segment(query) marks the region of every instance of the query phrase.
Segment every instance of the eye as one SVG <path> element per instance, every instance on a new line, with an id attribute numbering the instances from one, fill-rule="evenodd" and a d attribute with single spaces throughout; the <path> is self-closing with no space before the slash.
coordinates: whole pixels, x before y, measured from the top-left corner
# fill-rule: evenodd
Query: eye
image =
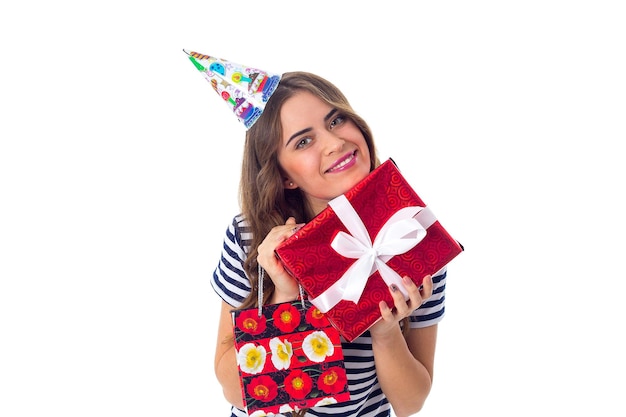
<path id="1" fill-rule="evenodd" d="M 297 149 L 301 149 L 308 145 L 312 140 L 312 138 L 307 136 L 300 139 L 296 142 L 295 147 Z"/>
<path id="2" fill-rule="evenodd" d="M 329 125 L 329 128 L 332 129 L 344 123 L 346 120 L 345 116 L 341 115 L 338 115 L 338 116 L 332 119 Z"/>

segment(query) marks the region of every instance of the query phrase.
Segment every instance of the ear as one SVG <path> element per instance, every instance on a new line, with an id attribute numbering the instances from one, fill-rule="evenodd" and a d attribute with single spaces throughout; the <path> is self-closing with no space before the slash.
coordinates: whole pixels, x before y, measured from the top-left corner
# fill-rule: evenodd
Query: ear
<path id="1" fill-rule="evenodd" d="M 297 189 L 298 187 L 293 181 L 288 178 L 285 177 L 283 181 L 283 185 L 285 189 Z"/>

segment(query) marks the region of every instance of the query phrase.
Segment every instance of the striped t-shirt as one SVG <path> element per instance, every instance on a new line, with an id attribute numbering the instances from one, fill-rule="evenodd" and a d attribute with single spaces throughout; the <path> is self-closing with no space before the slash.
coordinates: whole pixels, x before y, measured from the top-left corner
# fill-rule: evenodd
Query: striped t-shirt
<path id="1" fill-rule="evenodd" d="M 309 409 L 307 417 L 337 416 L 342 417 L 390 417 L 390 405 L 381 389 L 376 373 L 370 333 L 367 331 L 352 342 L 347 342 L 342 337 L 342 345 L 351 398 L 349 402 L 338 403 Z M 249 249 L 252 236 L 242 216 L 237 215 L 227 229 L 221 258 L 211 280 L 212 287 L 225 302 L 234 307 L 239 307 L 251 291 L 251 285 L 243 266 Z M 446 272 L 445 268 L 433 276 L 434 287 L 432 296 L 419 308 L 414 311 L 410 317 L 410 327 L 417 328 L 430 326 L 439 322 L 444 316 Z M 246 411 L 232 407 L 230 417 L 247 417 Z M 276 417 L 283 417 L 281 413 Z"/>

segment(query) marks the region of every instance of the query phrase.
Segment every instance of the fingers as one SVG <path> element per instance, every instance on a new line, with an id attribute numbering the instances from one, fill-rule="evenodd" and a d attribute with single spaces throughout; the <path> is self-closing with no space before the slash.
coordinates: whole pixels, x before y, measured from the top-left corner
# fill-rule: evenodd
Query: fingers
<path id="1" fill-rule="evenodd" d="M 433 284 L 432 277 L 431 275 L 427 275 L 423 280 L 422 282 L 420 294 L 422 299 L 422 301 L 424 301 L 431 297 L 433 292 Z"/>
<path id="2" fill-rule="evenodd" d="M 289 217 L 285 225 L 290 227 L 289 230 L 292 233 L 289 235 L 292 235 L 300 229 L 304 224 L 305 223 L 302 223 L 296 224 L 295 218 L 293 217 Z"/>
<path id="3" fill-rule="evenodd" d="M 402 282 L 408 296 L 407 298 L 400 289 L 393 283 L 389 288 L 390 292 L 394 301 L 394 309 L 390 308 L 384 301 L 379 304 L 382 316 L 386 320 L 399 320 L 411 314 L 411 312 L 420 307 L 427 299 L 431 297 L 433 288 L 432 277 L 428 275 L 423 278 L 422 285 L 418 287 L 409 277 L 403 277 Z"/>
<path id="4" fill-rule="evenodd" d="M 286 222 L 284 226 L 278 226 L 273 228 L 270 234 L 275 233 L 278 242 L 280 243 L 288 238 L 292 235 L 304 225 L 304 223 L 297 224 L 294 217 L 289 217 Z"/>
<path id="5" fill-rule="evenodd" d="M 270 231 L 264 240 L 261 244 L 264 248 L 271 252 L 281 243 L 287 239 L 292 235 L 300 228 L 304 225 L 304 223 L 296 224 L 295 218 L 289 217 L 284 225 L 274 226 Z"/>
<path id="6" fill-rule="evenodd" d="M 274 283 L 274 292 L 271 299 L 272 303 L 291 301 L 297 298 L 299 294 L 299 287 L 297 282 L 285 269 L 275 253 L 276 248 L 295 233 L 303 224 L 296 224 L 295 217 L 289 217 L 284 224 L 273 227 L 257 248 L 257 262 L 265 271 L 270 280 Z"/>
<path id="7" fill-rule="evenodd" d="M 274 255 L 274 251 L 279 245 L 290 237 L 305 224 L 303 223 L 297 224 L 294 217 L 289 217 L 283 226 L 281 225 L 273 227 L 261 243 L 258 248 L 257 262 L 268 272 L 278 263 Z"/>

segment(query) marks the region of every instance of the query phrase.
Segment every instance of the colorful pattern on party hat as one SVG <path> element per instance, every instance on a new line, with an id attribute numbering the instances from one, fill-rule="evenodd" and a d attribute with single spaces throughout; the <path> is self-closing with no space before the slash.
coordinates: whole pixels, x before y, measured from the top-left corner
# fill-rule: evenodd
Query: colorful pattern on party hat
<path id="1" fill-rule="evenodd" d="M 255 123 L 264 109 L 266 103 L 278 85 L 281 75 L 275 74 L 196 52 L 183 50 L 189 57 L 191 61 L 213 88 L 229 106 L 236 116 L 244 125 L 247 130 Z"/>

